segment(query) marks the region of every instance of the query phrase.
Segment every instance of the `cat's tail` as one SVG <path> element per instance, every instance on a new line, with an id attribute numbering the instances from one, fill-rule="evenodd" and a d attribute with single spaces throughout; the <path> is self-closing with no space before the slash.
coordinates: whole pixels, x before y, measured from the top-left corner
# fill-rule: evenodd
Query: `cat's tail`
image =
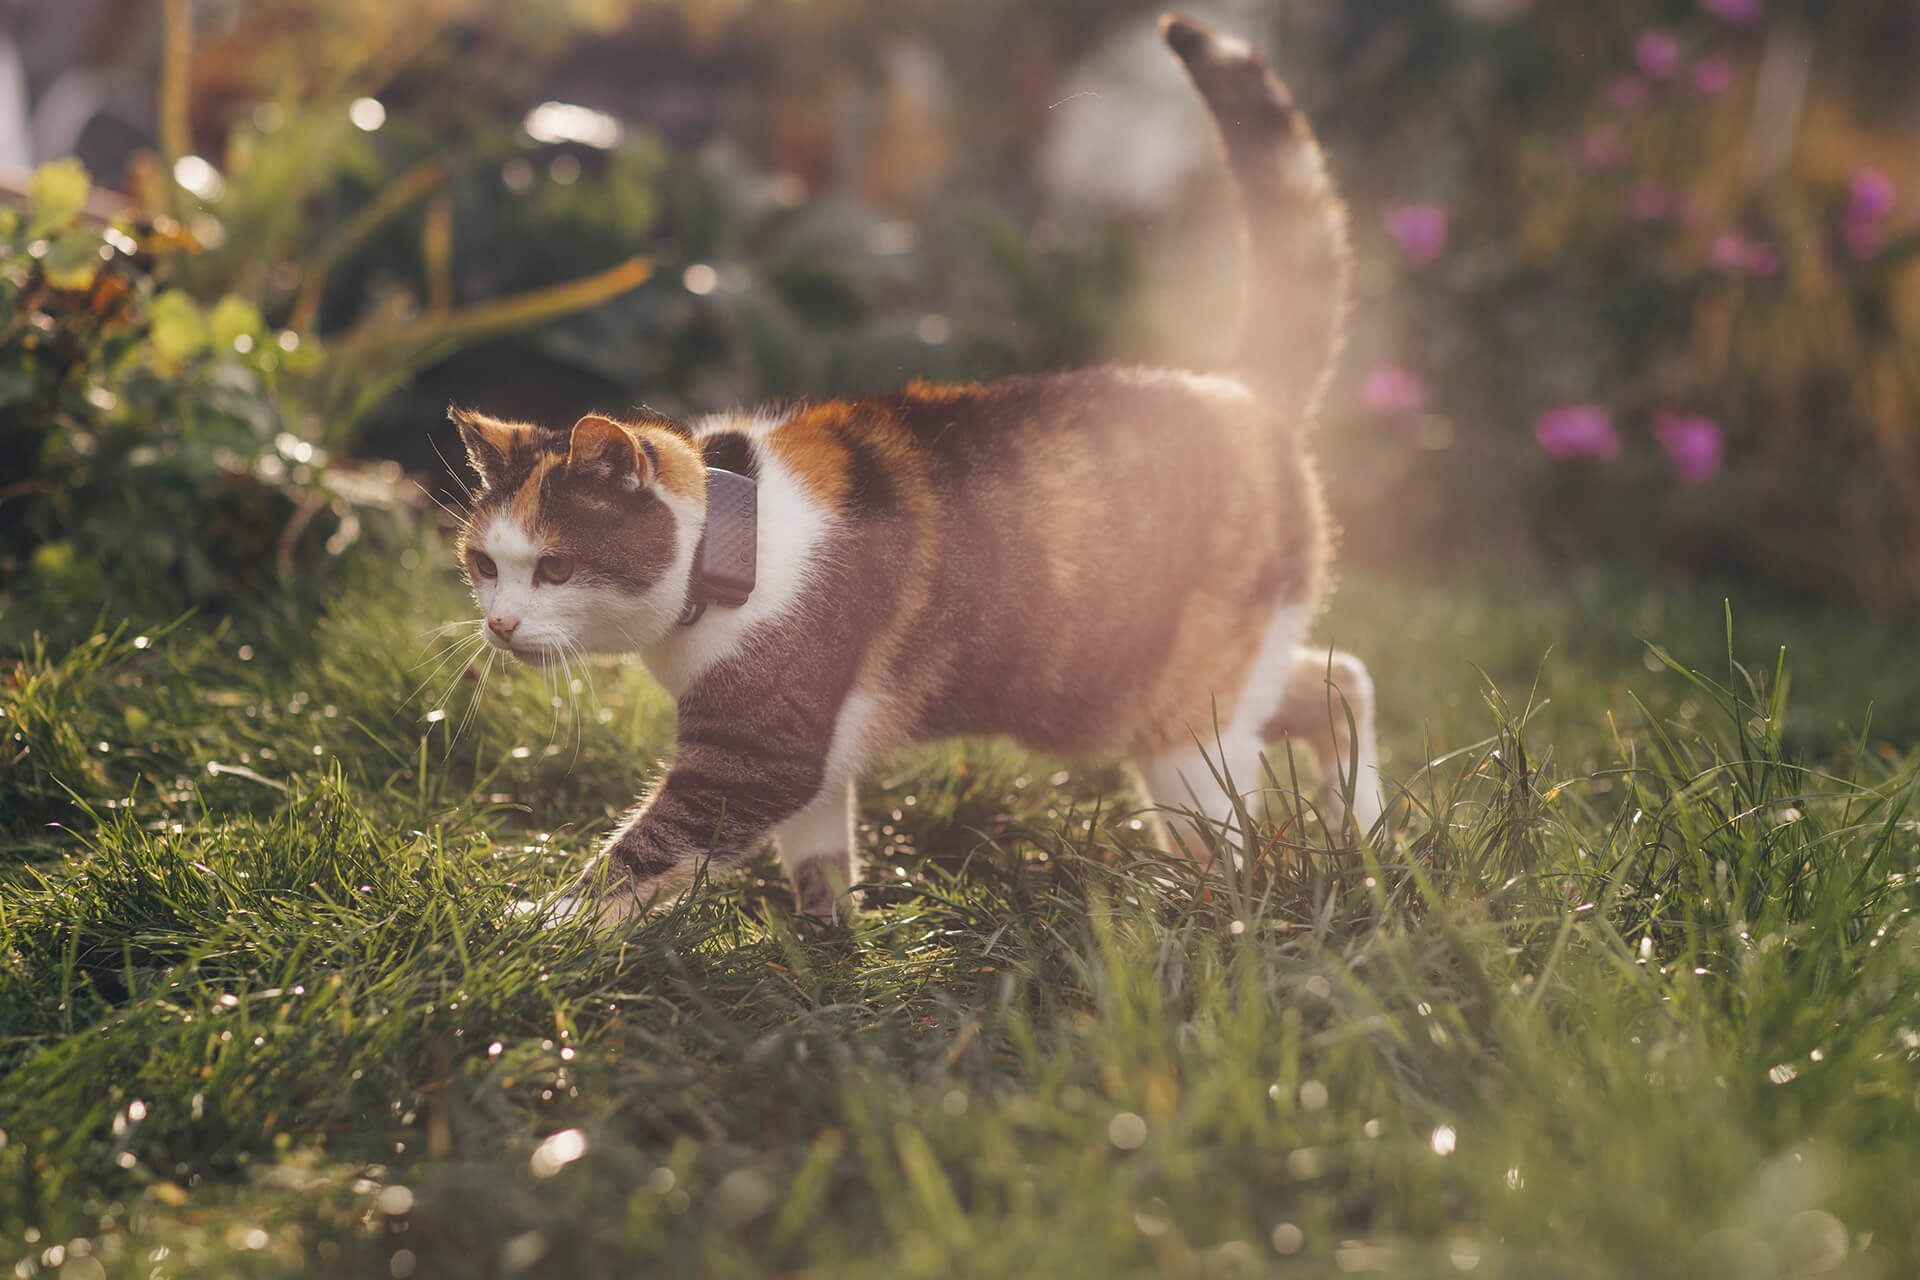
<path id="1" fill-rule="evenodd" d="M 1239 195 L 1244 245 L 1244 311 L 1236 368 L 1244 380 L 1290 421 L 1305 424 L 1317 409 L 1342 341 L 1351 265 L 1345 209 L 1333 187 L 1312 129 L 1269 64 L 1244 41 L 1220 34 L 1192 18 L 1166 13 L 1158 22 L 1161 36 L 1181 62 L 1207 105 Z"/>

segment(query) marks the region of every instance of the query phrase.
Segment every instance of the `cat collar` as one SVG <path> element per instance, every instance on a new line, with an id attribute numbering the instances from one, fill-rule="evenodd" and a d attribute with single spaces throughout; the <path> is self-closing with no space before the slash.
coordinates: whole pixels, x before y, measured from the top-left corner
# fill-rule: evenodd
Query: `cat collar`
<path id="1" fill-rule="evenodd" d="M 709 604 L 738 608 L 747 601 L 756 583 L 757 511 L 757 486 L 753 478 L 710 466 L 707 470 L 707 518 L 695 551 L 687 600 L 679 619 L 679 625 L 690 626 L 701 618 Z"/>

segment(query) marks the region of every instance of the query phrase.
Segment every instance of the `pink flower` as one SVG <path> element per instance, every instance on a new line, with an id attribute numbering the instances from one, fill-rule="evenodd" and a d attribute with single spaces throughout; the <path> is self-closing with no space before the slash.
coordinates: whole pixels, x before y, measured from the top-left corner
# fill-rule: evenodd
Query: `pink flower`
<path id="1" fill-rule="evenodd" d="M 1735 76 L 1734 66 L 1730 58 L 1723 54 L 1714 54 L 1702 58 L 1695 63 L 1692 69 L 1693 84 L 1697 92 L 1704 97 L 1716 97 L 1725 93 L 1732 87 Z"/>
<path id="2" fill-rule="evenodd" d="M 1391 363 L 1375 366 L 1367 375 L 1362 387 L 1362 404 L 1368 411 L 1383 416 L 1400 416 L 1417 412 L 1427 405 L 1428 393 L 1424 380 L 1402 367 Z"/>
<path id="3" fill-rule="evenodd" d="M 1758 20 L 1762 11 L 1762 0 L 1699 0 L 1700 8 L 1714 16 L 1737 25 L 1746 25 Z"/>
<path id="4" fill-rule="evenodd" d="M 1849 217 L 1868 221 L 1877 220 L 1891 212 L 1897 201 L 1896 187 L 1885 174 L 1873 168 L 1862 168 L 1854 177 L 1850 190 L 1851 201 L 1848 212 Z"/>
<path id="5" fill-rule="evenodd" d="M 1450 230 L 1449 215 L 1444 208 L 1431 204 L 1411 204 L 1394 208 L 1385 213 L 1384 222 L 1387 232 L 1398 244 L 1410 263 L 1416 266 L 1426 266 L 1437 260 L 1447 245 Z"/>
<path id="6" fill-rule="evenodd" d="M 1669 79 L 1677 68 L 1680 56 L 1680 44 L 1672 34 L 1660 29 L 1648 29 L 1639 35 L 1635 48 L 1635 62 L 1641 73 L 1650 80 L 1659 81 Z"/>
<path id="7" fill-rule="evenodd" d="M 1644 104 L 1649 96 L 1650 90 L 1646 82 L 1632 73 L 1621 73 L 1610 82 L 1605 92 L 1606 101 L 1612 106 L 1624 110 L 1631 110 Z"/>
<path id="8" fill-rule="evenodd" d="M 1561 460 L 1590 456 L 1612 461 L 1621 453 L 1621 443 L 1606 410 L 1598 405 L 1572 405 L 1546 410 L 1536 420 L 1534 432 L 1537 443 L 1553 458 Z"/>
<path id="9" fill-rule="evenodd" d="M 1715 236 L 1709 247 L 1709 260 L 1713 266 L 1729 273 L 1745 274 L 1757 278 L 1769 278 L 1777 274 L 1781 265 L 1777 250 L 1738 231 L 1728 231 Z"/>
<path id="10" fill-rule="evenodd" d="M 1625 157 L 1626 147 L 1624 138 L 1618 127 L 1611 125 L 1601 125 L 1590 129 L 1583 136 L 1580 148 L 1580 161 L 1586 168 L 1596 171 L 1605 171 L 1617 167 Z"/>
<path id="11" fill-rule="evenodd" d="M 1897 191 L 1890 179 L 1878 170 L 1865 168 L 1857 173 L 1850 187 L 1850 202 L 1842 221 L 1841 237 L 1849 252 L 1857 259 L 1868 259 L 1878 253 L 1883 243 L 1881 222 L 1897 204 Z"/>
<path id="12" fill-rule="evenodd" d="M 1656 415 L 1653 433 L 1662 445 L 1683 484 L 1698 485 L 1710 478 L 1720 467 L 1724 454 L 1724 433 L 1717 422 L 1704 416 L 1682 417 L 1663 412 Z"/>

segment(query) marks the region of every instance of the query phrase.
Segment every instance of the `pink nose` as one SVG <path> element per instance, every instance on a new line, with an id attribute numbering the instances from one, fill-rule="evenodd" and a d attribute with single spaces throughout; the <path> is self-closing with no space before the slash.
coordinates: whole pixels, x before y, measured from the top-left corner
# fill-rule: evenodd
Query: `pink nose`
<path id="1" fill-rule="evenodd" d="M 520 623 L 518 619 L 496 617 L 488 619 L 488 628 L 503 640 L 511 638 Z"/>

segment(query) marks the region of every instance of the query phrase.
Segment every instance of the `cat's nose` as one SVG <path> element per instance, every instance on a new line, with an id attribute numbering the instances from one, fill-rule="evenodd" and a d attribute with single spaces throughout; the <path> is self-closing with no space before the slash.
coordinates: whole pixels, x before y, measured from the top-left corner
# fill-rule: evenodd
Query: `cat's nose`
<path id="1" fill-rule="evenodd" d="M 488 620 L 488 628 L 503 640 L 510 639 L 519 624 L 520 620 L 516 618 L 493 617 Z"/>

